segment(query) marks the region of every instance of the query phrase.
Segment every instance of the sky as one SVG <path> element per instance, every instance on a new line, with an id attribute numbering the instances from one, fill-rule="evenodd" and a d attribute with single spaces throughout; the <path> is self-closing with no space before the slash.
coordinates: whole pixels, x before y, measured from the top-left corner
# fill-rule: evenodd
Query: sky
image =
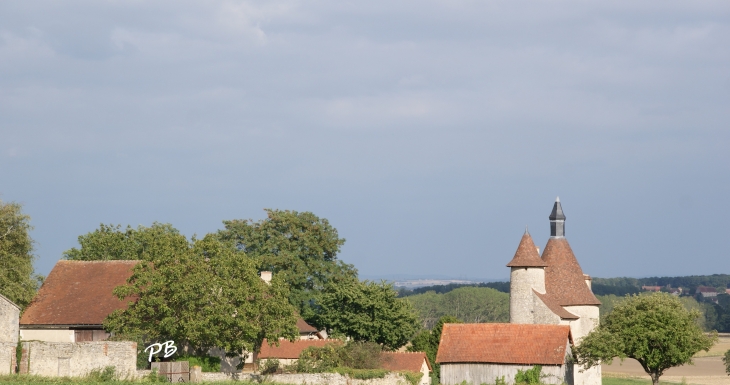
<path id="1" fill-rule="evenodd" d="M 46 275 L 65 250 L 77 246 L 77 237 L 96 229 L 100 223 L 149 226 L 154 222 L 170 223 L 189 237 L 222 229 L 222 220 L 265 218 L 264 208 L 309 211 L 328 219 L 346 241 L 338 257 L 357 266 L 362 278 L 405 277 L 503 279 L 526 226 L 541 249 L 549 237 L 548 216 L 557 195 L 567 216 L 566 235 L 585 273 L 598 277 L 635 277 L 730 273 L 730 2 L 723 0 L 691 1 L 484 0 L 254 1 L 66 1 L 0 1 L 0 200 L 19 202 L 32 219 L 37 272 Z"/>

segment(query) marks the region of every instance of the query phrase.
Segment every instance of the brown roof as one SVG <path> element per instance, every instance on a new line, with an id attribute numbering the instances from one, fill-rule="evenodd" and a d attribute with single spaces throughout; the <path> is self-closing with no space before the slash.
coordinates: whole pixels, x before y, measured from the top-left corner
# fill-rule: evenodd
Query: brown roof
<path id="1" fill-rule="evenodd" d="M 23 314 L 20 320 L 20 325 L 101 325 L 106 317 L 115 310 L 127 308 L 126 302 L 120 301 L 112 292 L 115 287 L 124 285 L 133 272 L 133 267 L 140 261 L 73 261 L 61 260 L 56 264 Z"/>
<path id="2" fill-rule="evenodd" d="M 539 365 L 561 365 L 565 363 L 566 349 L 568 344 L 572 339 L 569 325 L 542 325 L 498 323 L 484 323 L 482 324 L 444 324 L 436 360 L 437 363 L 487 363 L 510 364 Z"/>
<path id="3" fill-rule="evenodd" d="M 529 233 L 526 231 L 523 236 L 512 260 L 507 265 L 507 267 L 543 267 L 548 265 L 541 259 L 536 247 Z"/>
<path id="4" fill-rule="evenodd" d="M 382 368 L 391 371 L 405 371 L 420 372 L 423 364 L 425 361 L 429 371 L 433 371 L 424 352 L 383 352 L 381 356 L 382 358 Z"/>
<path id="5" fill-rule="evenodd" d="M 300 318 L 298 318 L 296 324 L 297 329 L 298 327 L 299 333 L 317 333 L 318 331 L 316 328 L 308 324 L 304 319 Z"/>
<path id="6" fill-rule="evenodd" d="M 533 289 L 533 291 L 540 299 L 551 311 L 562 319 L 579 319 L 579 317 L 573 314 L 561 307 L 555 299 L 546 294 L 542 294 L 538 292 Z"/>
<path id="7" fill-rule="evenodd" d="M 548 265 L 545 269 L 545 285 L 546 291 L 550 297 L 562 306 L 583 305 L 600 305 L 601 303 L 595 296 L 585 282 L 584 275 L 581 268 L 576 259 L 568 242 L 565 238 L 557 238 L 551 237 L 548 242 L 543 252 L 542 258 Z"/>
<path id="8" fill-rule="evenodd" d="M 297 359 L 303 350 L 311 346 L 322 347 L 328 344 L 341 344 L 343 341 L 332 339 L 319 339 L 317 340 L 297 340 L 293 342 L 286 340 L 279 340 L 279 346 L 273 345 L 269 345 L 268 341 L 264 340 L 261 347 L 261 351 L 258 356 L 258 358 L 265 359 L 271 358 L 282 359 Z"/>

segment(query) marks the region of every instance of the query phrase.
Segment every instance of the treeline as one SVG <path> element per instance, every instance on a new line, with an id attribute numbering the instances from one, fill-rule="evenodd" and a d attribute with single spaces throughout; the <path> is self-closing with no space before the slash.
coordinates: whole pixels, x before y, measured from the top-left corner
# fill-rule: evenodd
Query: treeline
<path id="1" fill-rule="evenodd" d="M 405 297 L 413 295 L 422 294 L 429 292 L 434 292 L 438 294 L 444 294 L 456 289 L 463 287 L 468 287 L 491 288 L 504 293 L 509 293 L 510 289 L 510 283 L 507 281 L 499 281 L 495 282 L 490 282 L 471 284 L 464 284 L 452 283 L 444 285 L 436 285 L 410 289 L 401 287 L 397 289 L 400 297 Z"/>
<path id="2" fill-rule="evenodd" d="M 431 329 L 442 316 L 451 316 L 468 323 L 499 322 L 509 322 L 509 294 L 487 287 L 460 287 L 445 293 L 439 293 L 432 291 L 408 296 L 404 298 L 411 303 L 418 313 L 422 326 L 426 329 Z"/>
<path id="3" fill-rule="evenodd" d="M 730 274 L 714 274 L 709 275 L 666 277 L 632 278 L 627 277 L 607 278 L 592 278 L 592 289 L 594 294 L 603 296 L 608 295 L 624 296 L 628 294 L 637 294 L 643 291 L 641 286 L 670 286 L 674 288 L 680 287 L 688 289 L 684 294 L 693 294 L 698 286 L 706 286 L 721 289 L 730 287 Z M 498 281 L 473 284 L 460 284 L 454 283 L 443 285 L 435 285 L 412 289 L 402 288 L 397 289 L 400 297 L 404 297 L 431 292 L 439 294 L 444 294 L 459 288 L 466 287 L 492 288 L 504 293 L 509 293 L 510 281 Z"/>
<path id="4" fill-rule="evenodd" d="M 659 277 L 637 278 L 622 277 L 614 278 L 593 278 L 594 289 L 598 285 L 605 287 L 614 287 L 635 288 L 640 290 L 642 286 L 670 286 L 674 288 L 680 287 L 689 289 L 689 294 L 693 294 L 698 286 L 705 286 L 717 288 L 726 288 L 730 287 L 730 275 L 726 274 L 715 274 L 711 275 L 680 276 L 676 277 Z"/>
<path id="5" fill-rule="evenodd" d="M 509 294 L 488 287 L 462 286 L 447 291 L 438 292 L 434 290 L 430 290 L 424 293 L 407 295 L 405 298 L 417 311 L 422 328 L 431 329 L 441 317 L 452 316 L 465 322 L 509 322 Z M 688 310 L 697 310 L 702 314 L 698 322 L 703 329 L 707 331 L 716 330 L 720 332 L 730 332 L 730 295 L 720 294 L 718 304 L 707 302 L 698 302 L 694 297 L 688 296 L 678 297 Z M 612 310 L 617 303 L 625 299 L 625 295 L 607 294 L 597 296 L 602 304 L 600 308 L 600 316 L 603 320 Z M 651 292 L 643 292 L 645 296 Z"/>

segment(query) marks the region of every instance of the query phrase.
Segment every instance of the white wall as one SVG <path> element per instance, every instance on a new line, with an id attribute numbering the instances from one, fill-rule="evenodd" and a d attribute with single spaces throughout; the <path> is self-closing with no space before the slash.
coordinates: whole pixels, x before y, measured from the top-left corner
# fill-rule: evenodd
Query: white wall
<path id="1" fill-rule="evenodd" d="M 587 305 L 583 306 L 564 306 L 566 310 L 580 317 L 578 320 L 570 321 L 564 321 L 561 323 L 570 325 L 571 331 L 575 345 L 578 346 L 581 340 L 599 324 L 599 307 L 594 305 Z M 602 385 L 601 369 L 600 364 L 589 369 L 585 369 L 575 364 L 574 369 L 574 385 Z"/>
<path id="2" fill-rule="evenodd" d="M 24 341 L 31 341 L 60 342 L 75 342 L 74 331 L 67 329 L 20 329 L 20 338 Z"/>

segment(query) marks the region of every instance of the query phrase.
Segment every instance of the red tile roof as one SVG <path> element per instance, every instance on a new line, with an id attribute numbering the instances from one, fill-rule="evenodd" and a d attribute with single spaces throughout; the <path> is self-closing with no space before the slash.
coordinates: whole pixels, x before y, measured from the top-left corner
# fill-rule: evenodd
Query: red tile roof
<path id="1" fill-rule="evenodd" d="M 423 364 L 425 362 L 430 372 L 433 371 L 424 352 L 382 352 L 382 362 L 381 364 L 382 368 L 391 371 L 405 371 L 420 372 Z"/>
<path id="2" fill-rule="evenodd" d="M 546 294 L 542 294 L 538 292 L 533 289 L 533 291 L 540 299 L 551 311 L 562 319 L 580 319 L 577 315 L 571 313 L 558 304 L 556 300 Z"/>
<path id="3" fill-rule="evenodd" d="M 512 260 L 507 265 L 507 267 L 543 267 L 548 265 L 541 259 L 536 247 L 529 233 L 526 231 L 521 240 L 517 250 Z"/>
<path id="4" fill-rule="evenodd" d="M 296 327 L 297 327 L 300 333 L 317 333 L 318 331 L 316 328 L 308 324 L 304 319 L 300 318 L 298 318 L 296 323 Z"/>
<path id="5" fill-rule="evenodd" d="M 139 261 L 72 261 L 60 260 L 54 267 L 44 282 L 42 286 L 20 319 L 20 325 L 101 325 L 106 317 L 116 309 L 126 309 L 127 303 L 119 300 L 112 292 L 115 287 L 125 284 L 127 280 L 132 274 L 134 265 Z"/>
<path id="6" fill-rule="evenodd" d="M 547 325 L 492 323 L 482 324 L 444 324 L 436 362 L 441 364 L 446 363 L 487 363 L 537 365 L 561 365 L 565 363 L 566 349 L 568 344 L 572 339 L 569 325 Z"/>
<path id="7" fill-rule="evenodd" d="M 545 284 L 547 295 L 561 306 L 584 305 L 600 305 L 601 303 L 595 296 L 585 282 L 584 275 L 581 268 L 576 259 L 568 242 L 565 238 L 552 238 L 551 236 L 543 252 L 542 258 L 548 265 L 545 269 Z"/>
<path id="8" fill-rule="evenodd" d="M 279 340 L 279 346 L 273 345 L 269 345 L 268 341 L 264 339 L 258 358 L 263 359 L 273 358 L 280 359 L 298 359 L 302 351 L 307 348 L 313 346 L 318 347 L 322 347 L 328 344 L 342 344 L 342 341 L 333 339 L 329 339 L 325 340 L 322 339 L 318 340 L 297 340 L 293 342 L 286 340 Z"/>

